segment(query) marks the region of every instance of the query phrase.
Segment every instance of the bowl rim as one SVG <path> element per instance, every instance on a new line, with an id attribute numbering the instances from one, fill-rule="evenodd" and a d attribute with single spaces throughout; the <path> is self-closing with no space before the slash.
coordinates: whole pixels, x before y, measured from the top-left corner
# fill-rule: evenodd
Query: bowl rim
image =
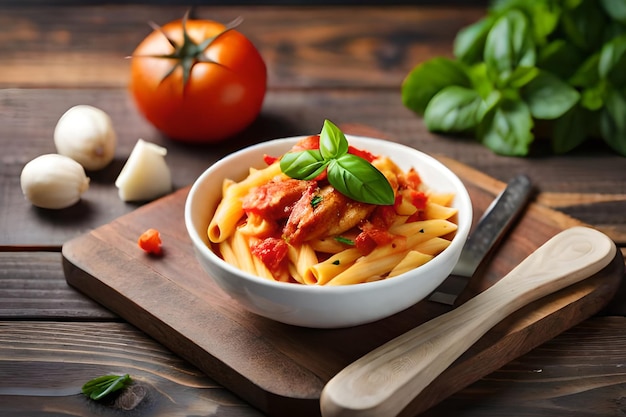
<path id="1" fill-rule="evenodd" d="M 375 281 L 357 284 L 333 286 L 323 285 L 308 285 L 273 281 L 246 272 L 230 264 L 217 255 L 203 240 L 192 220 L 193 203 L 199 189 L 206 180 L 220 167 L 239 158 L 243 155 L 254 152 L 269 146 L 276 146 L 292 144 L 311 135 L 300 135 L 296 136 L 273 139 L 258 143 L 242 148 L 219 159 L 209 166 L 193 183 L 186 198 L 184 210 L 184 216 L 185 224 L 195 250 L 199 251 L 201 255 L 211 260 L 222 268 L 252 284 L 266 286 L 273 289 L 298 293 L 323 294 L 341 294 L 353 292 L 357 289 L 364 291 L 377 291 L 416 278 L 411 276 L 410 271 L 389 279 L 383 279 Z M 466 187 L 457 175 L 448 167 L 431 155 L 410 146 L 384 139 L 364 136 L 345 134 L 349 142 L 353 139 L 359 141 L 380 143 L 412 152 L 435 166 L 437 170 L 442 170 L 454 186 L 455 192 L 455 198 L 458 198 L 462 206 L 468 206 L 463 214 L 458 215 L 457 229 L 450 245 L 426 264 L 419 266 L 420 270 L 427 274 L 440 263 L 445 261 L 451 255 L 441 256 L 454 252 L 457 246 L 463 246 L 469 233 L 472 223 L 473 209 L 471 199 Z M 459 254 L 462 248 L 458 248 Z"/>

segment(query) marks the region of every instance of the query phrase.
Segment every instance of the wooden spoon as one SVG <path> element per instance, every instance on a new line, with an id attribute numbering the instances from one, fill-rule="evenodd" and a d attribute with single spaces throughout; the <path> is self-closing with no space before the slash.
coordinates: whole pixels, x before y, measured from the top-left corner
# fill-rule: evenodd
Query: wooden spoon
<path id="1" fill-rule="evenodd" d="M 346 367 L 328 382 L 322 392 L 320 404 L 323 417 L 353 416 L 366 417 L 396 416 L 433 380 L 488 331 L 499 322 L 520 308 L 538 299 L 582 280 L 600 271 L 610 263 L 616 254 L 616 247 L 612 240 L 599 231 L 584 227 L 573 227 L 557 234 L 524 260 L 508 274 L 491 287 L 450 312 L 437 317 L 382 345 Z"/>

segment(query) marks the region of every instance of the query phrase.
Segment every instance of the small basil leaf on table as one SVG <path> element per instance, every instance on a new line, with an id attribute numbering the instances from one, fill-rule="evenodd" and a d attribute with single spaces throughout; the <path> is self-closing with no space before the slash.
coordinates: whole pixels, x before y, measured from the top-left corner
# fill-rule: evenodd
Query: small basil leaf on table
<path id="1" fill-rule="evenodd" d="M 105 375 L 93 379 L 84 384 L 82 388 L 82 393 L 93 400 L 99 400 L 129 385 L 132 381 L 129 375 L 125 373 L 125 375 Z"/>

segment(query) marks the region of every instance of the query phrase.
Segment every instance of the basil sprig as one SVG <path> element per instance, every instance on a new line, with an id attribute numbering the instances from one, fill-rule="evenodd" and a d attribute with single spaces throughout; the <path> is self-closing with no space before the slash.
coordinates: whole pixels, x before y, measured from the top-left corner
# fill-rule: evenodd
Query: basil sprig
<path id="1" fill-rule="evenodd" d="M 375 167 L 366 160 L 353 154 L 348 153 L 348 142 L 343 132 L 329 120 L 325 120 L 320 136 L 320 144 L 319 149 L 285 153 L 280 161 L 280 167 L 283 173 L 294 179 L 307 180 L 312 180 L 326 170 L 329 183 L 338 191 L 353 200 L 365 203 L 381 205 L 390 205 L 394 203 L 394 192 L 387 178 Z"/>
<path id="2" fill-rule="evenodd" d="M 126 374 L 121 376 L 117 375 L 105 375 L 93 379 L 84 384 L 82 388 L 82 393 L 91 399 L 96 401 L 101 399 L 116 391 L 117 391 L 129 385 L 132 381 L 129 375 Z"/>
<path id="3" fill-rule="evenodd" d="M 462 29 L 454 39 L 453 58 L 436 57 L 418 64 L 407 76 L 402 85 L 402 99 L 405 106 L 423 117 L 426 127 L 431 131 L 473 136 L 497 154 L 513 156 L 529 156 L 536 135 L 549 140 L 554 153 L 567 153 L 591 138 L 601 138 L 619 154 L 626 156 L 626 0 L 499 0 L 491 2 L 485 17 Z"/>

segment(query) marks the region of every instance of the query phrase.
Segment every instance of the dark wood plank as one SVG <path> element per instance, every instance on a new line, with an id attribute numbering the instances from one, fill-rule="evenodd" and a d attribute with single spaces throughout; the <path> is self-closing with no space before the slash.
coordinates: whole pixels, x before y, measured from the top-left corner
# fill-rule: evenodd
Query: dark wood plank
<path id="1" fill-rule="evenodd" d="M 198 7 L 193 11 L 197 17 L 211 19 L 226 23 L 241 15 L 246 20 L 238 29 L 253 41 L 265 59 L 268 69 L 268 81 L 271 88 L 318 87 L 348 87 L 397 88 L 413 66 L 431 56 L 450 55 L 455 34 L 460 29 L 485 15 L 485 7 L 448 7 L 426 6 L 375 6 L 359 8 L 357 20 L 353 8 L 320 6 L 292 7 L 265 6 L 229 7 Z M 129 62 L 125 59 L 151 30 L 146 22 L 153 21 L 161 25 L 182 17 L 189 6 L 149 6 L 109 4 L 77 7 L 6 7 L 0 15 L 0 25 L 8 36 L 2 44 L 0 87 L 125 87 L 128 80 Z M 47 18 L 53 13 L 54 19 Z"/>
<path id="2" fill-rule="evenodd" d="M 33 322 L 9 321 L 0 323 L 0 385 L 0 415 L 37 417 L 42 416 L 98 416 L 109 417 L 122 415 L 179 416 L 198 415 L 220 417 L 259 417 L 263 415 L 225 389 L 194 367 L 128 324 L 121 323 Z M 114 403 L 110 401 L 99 403 L 87 399 L 80 391 L 83 384 L 94 377 L 107 374 L 127 374 L 134 380 L 133 388 Z"/>
<path id="3" fill-rule="evenodd" d="M 50 252 L 0 252 L 0 320 L 18 319 L 23 320 L 120 320 L 117 316 L 91 299 L 86 297 L 67 285 L 63 274 L 60 253 Z"/>
<path id="4" fill-rule="evenodd" d="M 451 415 L 469 417 L 498 417 L 527 416 L 560 417 L 564 416 L 581 417 L 591 416 L 602 417 L 613 417 L 619 415 L 622 406 L 625 378 L 622 369 L 625 360 L 626 350 L 623 327 L 626 323 L 624 317 L 607 317 L 588 320 L 549 341 L 525 355 L 515 360 L 421 415 L 427 417 Z"/>
<path id="5" fill-rule="evenodd" d="M 284 325 L 246 312 L 217 288 L 195 260 L 182 218 L 186 189 L 182 190 L 68 242 L 63 246 L 64 266 L 68 282 L 146 332 L 264 411 L 279 416 L 298 414 L 316 416 L 319 412 L 317 403 L 324 383 L 350 362 L 390 339 L 445 311 L 445 306 L 427 301 L 418 304 L 395 316 L 369 325 L 337 330 L 316 330 Z M 425 409 L 561 332 L 598 312 L 608 304 L 623 279 L 624 261 L 620 253 L 607 268 L 592 278 L 536 302 L 505 320 L 488 334 L 419 396 L 409 410 L 413 413 Z M 573 219 L 544 207 L 532 204 L 477 279 L 470 283 L 467 295 L 480 291 L 496 282 L 536 248 L 562 229 L 580 223 Z M 470 192 L 478 217 L 504 184 L 464 165 L 444 160 L 464 180 Z M 161 231 L 165 247 L 165 257 L 152 259 L 137 248 L 136 237 L 148 227 L 155 227 Z"/>
<path id="6" fill-rule="evenodd" d="M 12 321 L 0 323 L 0 374 L 11 378 L 0 378 L 0 415 L 37 417 L 49 415 L 50 406 L 54 405 L 57 416 L 115 416 L 121 412 L 88 401 L 78 394 L 81 384 L 92 376 L 112 372 L 128 372 L 150 391 L 150 402 L 139 403 L 135 413 L 155 416 L 189 415 L 253 417 L 261 415 L 223 389 L 211 379 L 133 327 L 122 323 L 65 323 Z M 626 360 L 626 319 L 622 317 L 603 317 L 589 319 L 536 348 L 448 398 L 440 404 L 420 415 L 426 417 L 453 415 L 460 417 L 543 417 L 582 416 L 615 417 L 622 397 L 624 384 L 623 365 Z M 50 345 L 56 346 L 54 356 L 50 351 Z"/>

